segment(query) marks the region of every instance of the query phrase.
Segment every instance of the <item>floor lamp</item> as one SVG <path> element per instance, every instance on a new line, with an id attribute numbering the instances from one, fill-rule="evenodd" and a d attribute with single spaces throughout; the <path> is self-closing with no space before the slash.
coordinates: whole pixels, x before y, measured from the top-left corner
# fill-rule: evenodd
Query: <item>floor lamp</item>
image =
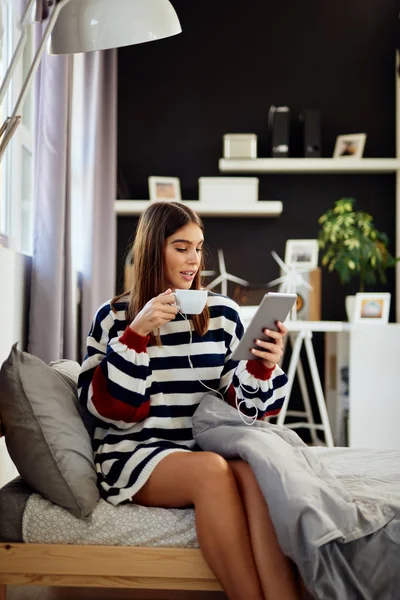
<path id="1" fill-rule="evenodd" d="M 0 104 L 2 103 L 22 54 L 27 40 L 28 29 L 32 24 L 31 15 L 38 2 L 44 2 L 48 13 L 47 24 L 38 48 L 24 81 L 12 113 L 0 128 L 0 161 L 21 119 L 20 113 L 29 92 L 34 77 L 50 37 L 50 54 L 71 54 L 122 47 L 156 40 L 175 35 L 181 32 L 179 20 L 169 0 L 28 0 L 20 23 L 21 33 L 19 41 L 0 89 Z"/>

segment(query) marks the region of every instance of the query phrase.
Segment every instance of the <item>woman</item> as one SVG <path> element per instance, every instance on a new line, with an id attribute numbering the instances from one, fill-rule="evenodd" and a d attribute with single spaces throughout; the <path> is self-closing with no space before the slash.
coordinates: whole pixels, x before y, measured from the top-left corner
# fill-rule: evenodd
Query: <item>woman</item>
<path id="1" fill-rule="evenodd" d="M 269 331 L 274 343 L 259 342 L 254 354 L 259 360 L 235 362 L 229 359 L 244 330 L 235 302 L 223 296 L 209 292 L 206 306 L 200 315 L 192 315 L 189 320 L 178 312 L 173 293 L 174 289 L 201 289 L 203 226 L 197 214 L 180 202 L 151 203 L 140 219 L 133 248 L 133 285 L 129 294 L 119 296 L 101 306 L 94 319 L 88 338 L 87 353 L 80 376 L 80 401 L 97 420 L 93 443 L 99 485 L 103 498 L 115 505 L 130 501 L 140 505 L 172 508 L 195 507 L 197 535 L 204 557 L 231 600 L 294 599 L 298 596 L 291 566 L 279 547 L 264 499 L 248 464 L 240 460 L 227 461 L 217 454 L 197 451 L 192 434 L 192 416 L 207 390 L 202 383 L 220 393 L 234 406 L 236 394 L 250 400 L 258 418 L 278 413 L 283 403 L 287 378 L 278 365 L 287 328 L 279 323 L 279 332 Z M 192 328 L 190 355 L 194 370 L 189 363 L 189 324 Z M 243 409 L 248 415 L 252 415 L 252 407 Z"/>

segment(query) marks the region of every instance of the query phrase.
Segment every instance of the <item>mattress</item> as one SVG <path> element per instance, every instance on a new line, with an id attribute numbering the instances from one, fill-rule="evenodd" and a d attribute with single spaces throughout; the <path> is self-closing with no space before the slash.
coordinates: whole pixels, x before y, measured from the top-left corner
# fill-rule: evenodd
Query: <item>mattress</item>
<path id="1" fill-rule="evenodd" d="M 198 548 L 195 526 L 194 509 L 168 509 L 127 505 L 115 507 L 101 499 L 95 509 L 87 519 L 78 519 L 62 508 L 52 503 L 33 491 L 19 476 L 0 490 L 0 542 L 18 543 L 22 542 L 33 543 L 86 544 Z"/>
<path id="2" fill-rule="evenodd" d="M 142 507 L 135 505 L 123 505 L 115 507 L 101 500 L 88 519 L 78 519 L 65 510 L 53 504 L 31 490 L 19 477 L 0 490 L 0 541 L 11 542 L 121 545 L 171 547 L 198 547 L 193 509 L 169 509 Z M 317 453 L 324 465 L 341 480 L 351 494 L 352 487 L 359 488 L 362 479 L 366 496 L 372 501 L 387 505 L 395 511 L 396 517 L 400 519 L 400 451 L 316 447 L 311 449 Z"/>

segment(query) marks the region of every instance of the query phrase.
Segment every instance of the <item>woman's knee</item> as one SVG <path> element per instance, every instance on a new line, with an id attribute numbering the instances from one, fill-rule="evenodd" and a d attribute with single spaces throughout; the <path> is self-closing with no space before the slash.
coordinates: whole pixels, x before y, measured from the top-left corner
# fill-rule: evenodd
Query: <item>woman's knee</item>
<path id="1" fill-rule="evenodd" d="M 212 480 L 229 475 L 230 469 L 228 462 L 223 457 L 216 453 L 204 451 L 206 452 L 201 452 L 196 455 L 197 460 L 197 464 L 193 465 L 201 479 L 205 479 Z"/>
<path id="2" fill-rule="evenodd" d="M 233 477 L 226 459 L 217 454 L 208 452 L 176 452 L 165 457 L 157 466 L 147 482 L 131 500 L 135 503 L 150 506 L 181 507 L 194 504 L 195 498 L 199 497 L 206 490 L 214 489 L 223 482 L 227 475 Z"/>
<path id="3" fill-rule="evenodd" d="M 211 491 L 215 491 L 222 486 L 225 486 L 227 482 L 233 480 L 233 475 L 229 465 L 228 461 L 218 454 L 211 452 L 201 452 L 197 454 L 197 464 L 193 465 L 194 482 L 197 494 L 211 493 Z"/>

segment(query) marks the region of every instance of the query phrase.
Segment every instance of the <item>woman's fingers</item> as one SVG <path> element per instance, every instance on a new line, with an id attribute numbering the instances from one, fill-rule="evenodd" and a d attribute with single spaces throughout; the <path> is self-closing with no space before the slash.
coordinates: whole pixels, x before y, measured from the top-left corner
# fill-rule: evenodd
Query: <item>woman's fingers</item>
<path id="1" fill-rule="evenodd" d="M 268 342 L 257 339 L 256 341 L 255 339 L 255 344 L 261 348 L 259 349 L 264 349 L 272 353 L 277 353 L 282 354 L 281 345 L 275 342 Z"/>
<path id="2" fill-rule="evenodd" d="M 282 338 L 282 334 L 278 331 L 279 332 L 269 329 L 265 329 L 264 328 L 263 333 L 274 340 L 275 341 L 271 343 L 275 343 L 281 340 Z"/>
<path id="3" fill-rule="evenodd" d="M 279 354 L 279 355 L 275 352 L 267 352 L 253 348 L 249 351 L 251 351 L 251 353 L 260 358 L 267 361 L 272 361 L 277 362 L 282 354 Z"/>
<path id="4" fill-rule="evenodd" d="M 154 310 L 158 311 L 157 312 L 165 314 L 176 315 L 178 311 L 178 309 L 176 305 L 162 304 Z"/>
<path id="5" fill-rule="evenodd" d="M 288 331 L 287 327 L 282 323 L 283 322 L 278 321 L 276 323 L 280 332 L 283 338 L 287 333 Z"/>
<path id="6" fill-rule="evenodd" d="M 171 293 L 168 293 L 164 292 L 163 294 L 159 295 L 156 299 L 156 301 L 161 303 L 162 304 L 175 304 L 176 299 L 175 294 Z"/>
<path id="7" fill-rule="evenodd" d="M 283 352 L 281 347 L 277 344 L 273 344 L 270 342 L 264 342 L 260 340 L 256 340 L 257 348 L 253 348 L 253 350 L 257 350 L 257 351 L 262 353 L 263 354 L 275 354 L 280 357 L 282 356 Z"/>

